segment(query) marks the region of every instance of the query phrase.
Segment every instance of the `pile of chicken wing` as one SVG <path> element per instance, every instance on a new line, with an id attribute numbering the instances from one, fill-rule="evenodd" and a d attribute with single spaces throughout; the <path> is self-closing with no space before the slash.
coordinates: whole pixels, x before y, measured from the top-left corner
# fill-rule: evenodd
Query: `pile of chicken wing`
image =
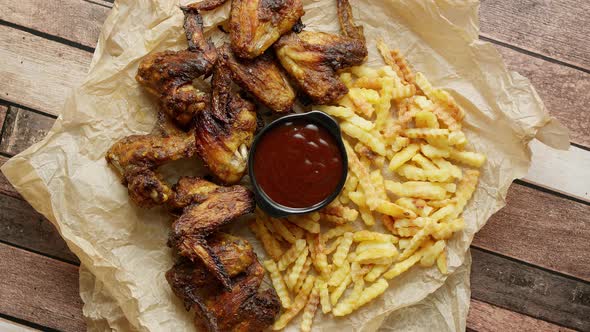
<path id="1" fill-rule="evenodd" d="M 280 309 L 280 303 L 274 289 L 258 290 L 265 273 L 248 241 L 218 231 L 221 227 L 254 210 L 255 206 L 253 194 L 245 186 L 237 185 L 245 173 L 249 148 L 261 123 L 256 111 L 263 106 L 277 113 L 292 111 L 297 94 L 317 104 L 327 104 L 337 100 L 349 91 L 336 74 L 337 70 L 362 63 L 367 54 L 362 28 L 354 25 L 348 0 L 337 0 L 342 35 L 306 31 L 301 21 L 304 12 L 301 0 L 232 0 L 229 22 L 229 43 L 216 47 L 204 35 L 201 11 L 212 10 L 228 0 L 206 0 L 181 8 L 185 16 L 184 25 L 188 46 L 186 50 L 161 52 L 147 55 L 140 63 L 136 79 L 160 104 L 157 125 L 151 134 L 127 136 L 114 144 L 106 154 L 107 162 L 119 172 L 133 202 L 144 209 L 163 204 L 178 218 L 173 222 L 168 244 L 178 256 L 177 262 L 165 275 L 175 294 L 183 300 L 187 309 L 196 311 L 196 326 L 211 331 L 260 331 L 271 325 Z M 216 183 L 197 177 L 183 177 L 172 187 L 156 169 L 167 162 L 198 156 L 208 168 Z M 210 78 L 210 88 L 208 92 L 194 84 L 194 80 Z M 238 93 L 233 83 L 242 89 Z"/>

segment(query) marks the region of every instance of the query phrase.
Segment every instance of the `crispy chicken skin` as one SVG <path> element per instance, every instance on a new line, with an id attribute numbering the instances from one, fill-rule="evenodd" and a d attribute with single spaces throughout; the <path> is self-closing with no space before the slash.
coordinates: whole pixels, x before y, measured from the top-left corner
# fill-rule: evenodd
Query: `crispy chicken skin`
<path id="1" fill-rule="evenodd" d="M 225 45 L 219 49 L 219 61 L 224 63 L 230 70 L 233 81 L 237 83 L 241 88 L 249 92 L 259 101 L 264 105 L 276 112 L 287 112 L 291 110 L 296 97 L 295 92 L 289 83 L 281 68 L 276 62 L 275 56 L 271 52 L 267 52 L 252 60 L 236 58 L 228 45 Z"/>
<path id="2" fill-rule="evenodd" d="M 217 58 L 217 54 L 213 45 L 204 38 L 202 28 L 202 19 L 197 10 L 186 10 L 184 27 L 188 43 L 188 49 L 181 51 L 166 51 L 147 55 L 140 63 L 136 77 L 137 82 L 144 86 L 149 92 L 158 97 L 162 109 L 182 127 L 187 128 L 190 124 L 195 114 L 207 108 L 208 98 L 206 93 L 194 87 L 192 81 L 201 76 L 209 76 Z"/>
<path id="3" fill-rule="evenodd" d="M 201 261 L 208 270 L 226 287 L 230 287 L 230 274 L 224 266 L 220 257 L 213 251 L 207 238 L 221 227 L 244 214 L 252 212 L 255 206 L 253 194 L 246 188 L 242 186 L 221 187 L 200 178 L 181 178 L 174 188 L 176 192 L 175 197 L 172 201 L 172 207 L 179 208 L 185 206 L 181 216 L 173 223 L 168 245 L 176 250 L 178 254 L 194 261 Z"/>
<path id="4" fill-rule="evenodd" d="M 172 191 L 156 171 L 157 167 L 171 161 L 191 157 L 195 151 L 194 133 L 186 133 L 176 129 L 166 123 L 166 115 L 160 114 L 155 132 L 147 135 L 132 135 L 124 138 L 115 143 L 106 153 L 106 161 L 116 168 L 123 177 L 123 184 L 127 186 L 130 197 L 138 206 L 147 208 L 164 203 L 172 196 Z"/>
<path id="5" fill-rule="evenodd" d="M 238 57 L 252 59 L 262 54 L 282 35 L 290 31 L 292 28 L 304 14 L 303 6 L 301 0 L 232 0 L 230 19 L 230 36 L 232 49 Z"/>
<path id="6" fill-rule="evenodd" d="M 343 35 L 338 35 L 320 32 L 304 31 L 298 34 L 290 33 L 280 38 L 274 45 L 278 59 L 291 77 L 304 92 L 317 104 L 328 104 L 341 98 L 348 90 L 338 77 L 336 71 L 343 68 L 361 64 L 368 54 L 362 28 L 353 25 L 350 5 L 347 0 L 338 0 L 338 13 Z"/>
<path id="7" fill-rule="evenodd" d="M 272 324 L 280 309 L 280 303 L 274 290 L 270 289 L 260 292 L 259 290 L 264 274 L 264 270 L 256 258 L 250 245 L 244 240 L 222 234 L 217 237 L 221 240 L 211 241 L 212 250 L 223 257 L 222 251 L 231 252 L 235 262 L 224 261 L 231 274 L 232 288 L 229 290 L 224 288 L 211 275 L 207 270 L 203 269 L 199 262 L 192 262 L 186 259 L 182 258 L 166 273 L 166 277 L 175 294 L 183 300 L 188 311 L 193 308 L 196 314 L 195 323 L 199 330 L 218 331 L 262 331 Z"/>
<path id="8" fill-rule="evenodd" d="M 244 99 L 239 95 L 231 92 L 231 78 L 228 68 L 220 63 L 216 67 L 213 73 L 211 103 L 210 110 L 198 113 L 196 117 L 196 124 L 195 135 L 197 152 L 214 176 L 224 184 L 233 184 L 239 182 L 246 170 L 247 158 L 247 151 L 253 142 L 254 133 L 257 128 L 257 122 L 254 104 Z"/>

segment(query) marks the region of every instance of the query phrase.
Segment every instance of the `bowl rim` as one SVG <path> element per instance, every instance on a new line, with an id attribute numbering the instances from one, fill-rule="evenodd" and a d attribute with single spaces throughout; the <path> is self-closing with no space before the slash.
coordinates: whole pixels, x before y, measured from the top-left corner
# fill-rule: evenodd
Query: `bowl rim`
<path id="1" fill-rule="evenodd" d="M 256 203 L 260 208 L 272 217 L 280 218 L 288 216 L 309 213 L 319 210 L 331 203 L 339 195 L 343 188 L 348 175 L 348 159 L 339 124 L 333 117 L 321 111 L 313 110 L 308 112 L 291 114 L 278 118 L 267 125 L 256 135 L 251 146 L 248 157 L 248 172 L 255 196 Z M 265 134 L 279 125 L 294 119 L 303 119 L 323 127 L 333 136 L 338 147 L 341 153 L 341 158 L 343 165 L 343 170 L 340 181 L 332 193 L 322 201 L 311 206 L 300 208 L 296 208 L 285 206 L 274 201 L 266 194 L 257 182 L 254 170 L 254 157 L 258 143 Z"/>

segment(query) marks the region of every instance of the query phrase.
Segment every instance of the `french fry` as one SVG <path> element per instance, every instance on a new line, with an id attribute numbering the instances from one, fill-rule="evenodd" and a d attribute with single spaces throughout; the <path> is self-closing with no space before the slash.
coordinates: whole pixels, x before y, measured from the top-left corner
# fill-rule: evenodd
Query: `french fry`
<path id="1" fill-rule="evenodd" d="M 397 263 L 389 270 L 382 275 L 386 279 L 392 279 L 401 274 L 405 272 L 418 262 L 419 262 L 422 256 L 422 251 L 418 251 L 406 259 L 401 261 Z"/>
<path id="2" fill-rule="evenodd" d="M 363 292 L 364 288 L 364 283 L 365 285 L 364 279 L 360 278 L 354 282 L 354 286 L 352 292 L 343 301 L 339 303 L 333 308 L 332 312 L 334 316 L 338 317 L 347 315 L 351 313 L 357 307 L 357 303 Z"/>
<path id="3" fill-rule="evenodd" d="M 416 214 L 412 211 L 396 204 L 385 200 L 380 200 L 378 205 L 376 209 L 377 212 L 394 217 L 415 218 Z"/>
<path id="4" fill-rule="evenodd" d="M 396 229 L 396 233 L 401 237 L 408 237 L 415 236 L 418 232 L 421 229 L 418 227 L 405 227 L 401 228 L 398 228 Z"/>
<path id="5" fill-rule="evenodd" d="M 370 148 L 371 150 L 380 155 L 385 156 L 386 154 L 385 146 L 382 140 L 374 136 L 374 134 L 367 131 L 358 126 L 358 124 L 349 121 L 345 121 L 340 123 L 341 130 L 346 134 L 351 137 L 355 138 Z"/>
<path id="6" fill-rule="evenodd" d="M 353 242 L 353 233 L 349 232 L 345 232 L 343 236 L 343 239 L 337 248 L 336 251 L 333 256 L 333 264 L 336 266 L 341 266 L 344 262 L 348 253 Z"/>
<path id="7" fill-rule="evenodd" d="M 439 103 L 444 110 L 446 112 L 457 121 L 461 121 L 464 115 L 463 111 L 457 106 L 453 98 L 447 93 L 439 89 L 434 89 L 430 83 L 422 73 L 417 73 L 415 77 L 416 84 L 425 95 L 431 100 L 436 103 Z"/>
<path id="8" fill-rule="evenodd" d="M 409 65 L 406 60 L 401 54 L 398 50 L 392 50 L 390 53 L 394 60 L 400 69 L 402 73 L 402 77 L 408 84 L 415 85 L 415 77 L 410 68 Z"/>
<path id="9" fill-rule="evenodd" d="M 394 155 L 390 162 L 389 167 L 390 171 L 394 171 L 401 166 L 414 157 L 418 151 L 420 147 L 418 144 L 410 144 L 399 152 Z"/>
<path id="10" fill-rule="evenodd" d="M 396 76 L 402 78 L 403 74 L 401 70 L 395 61 L 391 54 L 391 51 L 381 39 L 379 39 L 376 44 L 379 51 L 384 61 L 389 67 L 395 71 Z"/>
<path id="11" fill-rule="evenodd" d="M 424 267 L 428 267 L 433 266 L 436 260 L 444 250 L 447 243 L 443 240 L 439 240 L 425 250 L 423 255 L 420 261 L 420 265 Z"/>
<path id="12" fill-rule="evenodd" d="M 415 124 L 417 128 L 439 128 L 439 124 L 437 118 L 432 112 L 423 110 L 418 112 L 415 116 Z"/>
<path id="13" fill-rule="evenodd" d="M 313 220 L 311 216 L 305 215 L 291 215 L 287 217 L 288 221 L 309 232 L 315 234 L 320 233 L 320 224 L 316 221 Z"/>
<path id="14" fill-rule="evenodd" d="M 351 73 L 356 76 L 359 77 L 363 77 L 376 78 L 379 76 L 377 70 L 374 69 L 367 66 L 360 65 L 362 66 L 354 66 L 350 68 Z"/>
<path id="15" fill-rule="evenodd" d="M 405 249 L 409 246 L 411 239 L 400 239 L 398 243 L 399 250 L 400 249 Z"/>
<path id="16" fill-rule="evenodd" d="M 375 219 L 366 203 L 366 198 L 363 193 L 359 191 L 351 192 L 350 191 L 349 196 L 350 200 L 358 206 L 358 210 L 364 223 L 368 226 L 371 226 L 375 224 Z"/>
<path id="17" fill-rule="evenodd" d="M 428 144 L 422 144 L 420 148 L 422 153 L 422 154 L 431 159 L 436 158 L 445 158 L 449 157 L 450 153 L 450 151 L 445 149 L 442 149 L 438 147 Z"/>
<path id="18" fill-rule="evenodd" d="M 379 102 L 380 97 L 378 92 L 374 90 L 354 87 L 349 89 L 348 96 L 352 102 L 360 112 L 360 113 L 369 118 L 374 114 L 375 110 L 373 105 Z"/>
<path id="19" fill-rule="evenodd" d="M 386 200 L 388 199 L 385 188 L 384 184 L 384 180 L 380 169 L 370 172 L 369 180 L 372 182 L 374 187 L 376 191 L 377 196 L 382 199 Z"/>
<path id="20" fill-rule="evenodd" d="M 257 219 L 250 223 L 249 224 L 249 228 L 254 234 L 261 242 L 265 250 L 273 260 L 277 261 L 283 256 L 283 251 L 280 244 L 264 226 L 261 220 Z"/>
<path id="21" fill-rule="evenodd" d="M 297 239 L 285 225 L 285 223 L 283 220 L 275 218 L 270 218 L 270 221 L 273 225 L 274 229 L 278 235 L 287 242 L 291 244 L 295 243 Z"/>
<path id="22" fill-rule="evenodd" d="M 441 208 L 435 212 L 431 214 L 429 218 L 436 222 L 452 214 L 456 211 L 456 206 L 454 205 L 448 205 Z"/>
<path id="23" fill-rule="evenodd" d="M 390 234 L 385 234 L 377 232 L 367 231 L 369 230 L 360 230 L 362 231 L 357 231 L 353 233 L 353 241 L 355 242 L 372 241 L 376 241 L 396 243 L 398 242 L 398 238 Z"/>
<path id="24" fill-rule="evenodd" d="M 459 162 L 472 167 L 478 168 L 482 166 L 486 159 L 485 155 L 475 152 L 464 151 L 460 151 L 455 149 L 451 149 L 449 159 Z"/>
<path id="25" fill-rule="evenodd" d="M 365 280 L 369 282 L 373 282 L 379 278 L 384 272 L 388 270 L 391 265 L 391 263 L 387 264 L 377 264 L 373 265 L 372 269 L 364 276 Z"/>
<path id="26" fill-rule="evenodd" d="M 286 270 L 289 265 L 295 261 L 304 250 L 307 247 L 305 239 L 300 239 L 292 246 L 282 255 L 278 261 L 278 268 L 280 272 Z"/>
<path id="27" fill-rule="evenodd" d="M 433 237 L 438 240 L 449 239 L 453 233 L 459 231 L 463 229 L 465 225 L 463 218 L 459 218 L 452 220 L 448 221 L 444 221 L 434 225 L 434 229 L 432 233 Z"/>
<path id="28" fill-rule="evenodd" d="M 442 137 L 440 138 L 448 137 L 449 133 L 448 129 L 423 128 L 422 128 L 410 128 L 406 129 L 402 132 L 405 137 L 418 139 L 417 138 L 425 139 L 430 138 L 437 138 Z"/>
<path id="29" fill-rule="evenodd" d="M 435 229 L 436 223 L 431 219 L 427 219 L 428 221 L 424 227 L 417 232 L 412 238 L 407 247 L 401 254 L 399 257 L 399 260 L 404 260 L 411 256 L 420 246 L 424 240 L 426 240 L 430 234 L 432 234 Z"/>
<path id="30" fill-rule="evenodd" d="M 439 171 L 439 170 L 435 164 L 421 154 L 417 153 L 412 157 L 412 161 L 419 165 L 422 169 L 429 171 Z"/>
<path id="31" fill-rule="evenodd" d="M 339 106 L 320 106 L 319 110 L 324 112 L 330 115 L 350 122 L 363 130 L 367 131 L 371 131 L 374 127 L 374 123 L 363 118 L 355 114 L 353 110 L 347 107 Z"/>
<path id="32" fill-rule="evenodd" d="M 290 308 L 283 312 L 275 322 L 272 329 L 275 330 L 280 330 L 286 327 L 287 324 L 303 309 L 312 290 L 314 285 L 315 279 L 314 275 L 308 275 L 300 291 L 295 298 Z"/>
<path id="33" fill-rule="evenodd" d="M 352 277 L 349 273 L 342 282 L 332 291 L 330 295 L 330 299 L 332 306 L 335 306 L 342 295 L 352 281 Z"/>
<path id="34" fill-rule="evenodd" d="M 461 149 L 467 142 L 467 140 L 465 134 L 461 131 L 451 131 L 448 138 L 450 146 L 451 145 L 456 146 Z"/>
<path id="35" fill-rule="evenodd" d="M 298 277 L 295 285 L 293 288 L 293 292 L 298 292 L 301 287 L 311 268 L 312 262 L 313 261 L 311 257 L 308 257 L 305 262 L 301 271 Z"/>
<path id="36" fill-rule="evenodd" d="M 356 250 L 357 255 L 354 260 L 354 261 L 362 264 L 366 264 L 370 262 L 375 259 L 384 258 L 392 258 L 397 257 L 399 253 L 394 245 L 390 241 L 385 242 L 375 241 L 363 241 L 358 244 Z"/>
<path id="37" fill-rule="evenodd" d="M 355 310 L 356 309 L 368 303 L 382 294 L 386 291 L 389 286 L 388 282 L 383 278 L 382 278 L 370 286 L 365 288 L 356 302 Z"/>
<path id="38" fill-rule="evenodd" d="M 328 288 L 327 283 L 323 281 L 321 281 L 319 287 L 320 303 L 322 308 L 322 312 L 325 314 L 329 313 L 332 309 L 330 300 L 330 296 Z"/>
<path id="39" fill-rule="evenodd" d="M 341 225 L 330 229 L 323 234 L 320 235 L 322 239 L 324 242 L 336 237 L 340 237 L 341 236 L 345 233 L 354 231 L 354 229 L 351 225 L 347 224 L 345 225 Z"/>
<path id="40" fill-rule="evenodd" d="M 293 290 L 295 286 L 302 271 L 309 254 L 309 250 L 306 246 L 300 253 L 296 260 L 295 260 L 294 264 L 292 268 L 289 272 L 285 281 L 287 286 L 291 290 Z"/>
<path id="41" fill-rule="evenodd" d="M 385 137 L 390 140 L 400 134 L 403 130 L 407 128 L 408 126 L 419 112 L 419 109 L 413 105 L 409 105 L 407 108 L 403 100 L 400 104 L 400 112 L 398 113 L 398 117 L 391 125 L 386 128 L 385 133 Z"/>
<path id="42" fill-rule="evenodd" d="M 437 266 L 439 270 L 442 274 L 448 274 L 447 264 L 446 253 L 445 251 L 442 251 L 436 261 Z"/>
<path id="43" fill-rule="evenodd" d="M 316 280 L 306 305 L 303 310 L 302 319 L 300 327 L 300 331 L 307 332 L 311 331 L 311 328 L 316 311 L 320 301 L 319 291 L 321 280 Z"/>
<path id="44" fill-rule="evenodd" d="M 391 149 L 396 152 L 397 152 L 406 147 L 410 144 L 410 142 L 409 138 L 400 136 L 397 136 L 391 146 Z"/>
<path id="45" fill-rule="evenodd" d="M 349 167 L 350 169 L 358 179 L 366 179 L 369 175 L 368 171 L 365 167 L 360 161 L 350 145 L 346 140 L 343 140 L 346 150 L 349 162 Z M 359 184 L 365 194 L 367 206 L 371 209 L 374 209 L 376 206 L 378 197 L 374 187 L 370 181 L 360 181 Z"/>
<path id="46" fill-rule="evenodd" d="M 381 98 L 379 103 L 375 107 L 376 116 L 375 123 L 375 128 L 380 131 L 384 129 L 384 126 L 389 118 L 391 117 L 390 111 L 391 107 L 391 101 L 393 97 L 393 88 L 396 80 L 392 77 L 382 77 L 380 78 L 382 89 L 381 87 L 380 94 Z"/>
<path id="47" fill-rule="evenodd" d="M 452 133 L 461 130 L 461 124 L 455 119 L 446 111 L 444 107 L 437 103 L 435 107 L 434 107 L 432 111 L 437 117 L 451 132 Z"/>
<path id="48" fill-rule="evenodd" d="M 392 264 L 394 260 L 394 258 L 390 257 L 378 257 L 380 258 L 376 258 L 363 260 L 362 264 L 367 268 L 373 265 L 383 265 Z M 368 272 L 370 270 L 367 270 L 367 274 Z"/>
<path id="49" fill-rule="evenodd" d="M 353 81 L 352 74 L 347 72 L 345 72 L 340 74 L 340 79 L 344 84 L 347 88 L 351 88 L 353 85 Z"/>
<path id="50" fill-rule="evenodd" d="M 325 253 L 321 252 L 316 254 L 316 256 L 313 260 L 313 264 L 318 272 L 324 277 L 328 276 L 331 270 L 331 266 L 328 263 L 327 256 Z"/>
<path id="51" fill-rule="evenodd" d="M 303 239 L 305 235 L 306 232 L 301 228 L 294 224 L 289 222 L 285 219 L 279 219 L 282 223 L 290 232 L 297 239 Z"/>
<path id="52" fill-rule="evenodd" d="M 466 170 L 464 176 L 459 183 L 458 187 L 456 191 L 454 199 L 456 203 L 456 205 L 454 213 L 446 217 L 449 219 L 455 218 L 459 216 L 463 211 L 467 203 L 470 199 L 475 191 L 478 181 L 479 175 L 479 171 L 475 170 Z"/>
<path id="53" fill-rule="evenodd" d="M 327 255 L 329 255 L 335 251 L 341 242 L 342 241 L 342 237 L 338 237 L 327 247 L 326 248 L 324 252 Z"/>
<path id="54" fill-rule="evenodd" d="M 462 172 L 460 168 L 456 166 L 444 159 L 440 158 L 433 158 L 432 161 L 435 164 L 441 169 L 446 170 L 455 178 L 460 179 L 462 178 Z"/>
<path id="55" fill-rule="evenodd" d="M 397 169 L 395 172 L 407 179 L 412 180 L 424 181 L 426 180 L 436 182 L 445 182 L 451 180 L 451 174 L 448 170 L 444 169 L 438 170 L 425 170 L 409 164 L 404 164 Z"/>
<path id="56" fill-rule="evenodd" d="M 270 275 L 271 281 L 283 308 L 287 309 L 291 307 L 292 302 L 287 289 L 284 281 L 280 273 L 276 264 L 273 260 L 268 260 L 263 262 L 264 266 Z"/>
<path id="57" fill-rule="evenodd" d="M 334 200 L 327 206 L 320 211 L 320 215 L 323 220 L 336 224 L 340 225 L 348 223 L 353 221 L 357 219 L 358 215 L 358 211 L 342 205 L 339 201 Z"/>
<path id="58" fill-rule="evenodd" d="M 401 183 L 386 180 L 385 183 L 386 190 L 398 196 L 407 197 L 413 197 L 425 199 L 441 200 L 446 198 L 446 191 L 445 189 L 434 184 L 429 182 L 410 181 Z"/>

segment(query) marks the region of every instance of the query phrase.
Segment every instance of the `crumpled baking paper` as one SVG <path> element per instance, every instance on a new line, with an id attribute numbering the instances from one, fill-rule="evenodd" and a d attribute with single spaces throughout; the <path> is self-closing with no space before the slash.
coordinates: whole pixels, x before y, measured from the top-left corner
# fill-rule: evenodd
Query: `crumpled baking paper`
<path id="1" fill-rule="evenodd" d="M 30 204 L 54 224 L 71 249 L 81 260 L 80 289 L 89 330 L 142 331 L 193 331 L 192 313 L 187 313 L 166 282 L 164 274 L 173 264 L 172 251 L 165 245 L 172 218 L 164 209 L 143 210 L 130 204 L 126 189 L 115 172 L 107 166 L 104 157 L 106 150 L 117 140 L 127 135 L 148 133 L 154 124 L 157 107 L 155 101 L 133 80 L 140 59 L 149 52 L 186 48 L 186 42 L 182 27 L 183 16 L 176 0 L 118 0 L 104 25 L 87 79 L 66 101 L 63 111 L 46 138 L 8 161 L 1 169 L 7 178 Z M 424 72 L 433 85 L 445 88 L 467 112 L 464 128 L 472 148 L 488 156 L 478 188 L 465 213 L 466 227 L 448 243 L 449 277 L 441 275 L 436 268 L 413 268 L 390 282 L 390 289 L 381 297 L 349 316 L 336 319 L 316 316 L 314 330 L 331 331 L 373 331 L 377 330 L 464 331 L 469 301 L 469 277 L 470 261 L 468 249 L 474 235 L 494 212 L 504 206 L 506 193 L 512 181 L 525 175 L 532 159 L 528 144 L 535 137 L 554 147 L 568 147 L 568 132 L 554 119 L 549 116 L 539 97 L 527 79 L 514 72 L 508 72 L 499 54 L 491 44 L 478 40 L 478 1 L 433 0 L 353 1 L 353 12 L 358 23 L 364 25 L 369 51 L 369 65 L 382 64 L 374 46 L 377 38 L 383 38 L 390 47 L 399 48 L 416 71 Z M 339 33 L 335 0 L 304 1 L 306 13 L 303 20 L 308 29 Z M 197 160 L 186 160 L 164 168 L 170 178 L 198 173 L 203 170 Z M 216 38 L 220 33 L 216 26 L 227 18 L 229 3 L 204 16 L 207 33 Z M 254 242 L 258 255 L 263 256 L 257 241 L 242 226 L 244 221 L 235 221 L 236 231 Z"/>

